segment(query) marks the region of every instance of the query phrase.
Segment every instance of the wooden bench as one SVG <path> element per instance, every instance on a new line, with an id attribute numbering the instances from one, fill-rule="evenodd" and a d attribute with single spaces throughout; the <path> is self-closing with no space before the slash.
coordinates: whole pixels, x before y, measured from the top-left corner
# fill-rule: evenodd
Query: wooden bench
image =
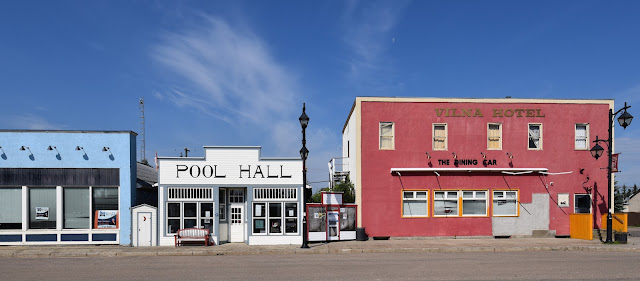
<path id="1" fill-rule="evenodd" d="M 189 228 L 185 229 L 181 229 L 176 233 L 175 238 L 175 247 L 182 245 L 184 245 L 184 242 L 200 242 L 200 241 L 204 242 L 205 246 L 209 246 L 210 233 L 208 229 L 198 228 Z"/>

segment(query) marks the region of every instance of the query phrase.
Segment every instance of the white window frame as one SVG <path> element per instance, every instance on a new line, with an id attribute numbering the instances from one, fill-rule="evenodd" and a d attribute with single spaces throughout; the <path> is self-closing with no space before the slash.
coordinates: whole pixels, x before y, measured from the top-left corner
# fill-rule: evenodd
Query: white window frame
<path id="1" fill-rule="evenodd" d="M 284 206 L 283 202 L 266 202 L 268 212 L 267 213 L 267 218 L 266 216 L 267 222 L 267 234 L 272 235 L 283 235 L 284 233 L 283 218 Z M 271 233 L 270 229 L 271 227 L 271 221 L 273 220 L 279 220 L 280 224 L 279 223 L 280 231 L 280 232 Z M 275 205 L 276 204 L 280 205 L 280 214 L 272 214 L 271 209 L 271 204 Z"/>
<path id="2" fill-rule="evenodd" d="M 402 190 L 402 200 L 401 217 L 406 218 L 427 217 L 429 217 L 429 190 L 424 189 L 426 190 Z M 424 201 L 426 206 L 425 215 L 405 215 L 404 212 L 404 205 L 405 201 L 409 201 L 413 202 Z M 418 198 L 417 195 L 418 192 L 424 192 L 426 197 L 424 198 Z M 405 193 L 407 194 L 411 194 L 411 198 L 409 198 L 405 197 Z"/>
<path id="3" fill-rule="evenodd" d="M 447 123 L 433 123 L 432 126 L 432 150 L 435 151 L 447 151 L 448 149 L 448 127 Z M 435 127 L 438 126 L 444 126 L 444 147 L 443 149 L 439 148 L 436 148 L 435 143 L 436 145 Z"/>
<path id="4" fill-rule="evenodd" d="M 178 229 L 182 229 L 182 224 L 183 226 L 182 219 L 183 215 L 182 204 L 184 202 L 172 201 L 167 201 L 165 204 L 165 214 L 166 212 L 165 219 L 165 234 L 168 235 L 172 235 L 178 233 L 176 232 L 170 232 L 171 230 L 169 226 L 170 225 L 168 221 L 171 219 L 172 220 L 177 219 L 180 221 Z M 169 204 L 178 204 L 179 206 L 180 216 L 178 217 L 169 217 Z"/>
<path id="5" fill-rule="evenodd" d="M 460 215 L 466 217 L 486 217 L 488 213 L 488 195 L 489 191 L 487 190 L 461 190 L 461 195 L 462 201 L 461 206 L 462 211 Z M 464 214 L 464 202 L 467 201 L 484 201 L 485 205 L 484 212 L 484 214 Z M 472 197 L 470 198 L 465 198 L 464 193 L 466 192 L 472 192 Z M 480 193 L 484 193 L 484 197 L 483 198 L 477 195 Z"/>
<path id="6" fill-rule="evenodd" d="M 577 198 L 579 196 L 588 196 L 590 200 L 589 208 L 589 212 L 588 214 L 592 214 L 593 212 L 593 199 L 591 194 L 574 194 L 574 202 L 573 200 L 574 206 L 574 213 L 578 213 L 577 210 L 577 206 L 576 205 L 578 201 Z M 579 213 L 580 214 L 586 214 L 588 213 Z"/>
<path id="7" fill-rule="evenodd" d="M 433 216 L 436 217 L 459 217 L 460 215 L 460 191 L 458 190 L 435 190 L 433 193 L 433 200 L 434 204 L 433 211 Z M 456 205 L 457 203 L 456 213 L 454 214 L 437 215 L 436 212 L 435 202 L 440 201 L 452 201 L 453 199 L 448 197 L 449 193 L 455 193 L 456 195 Z M 444 192 L 444 197 L 442 198 L 436 198 L 438 197 L 434 195 L 440 192 Z"/>
<path id="8" fill-rule="evenodd" d="M 589 123 L 576 123 L 575 126 L 575 137 L 574 142 L 575 150 L 587 150 L 591 149 L 589 147 L 590 140 L 589 142 Z M 578 138 L 577 131 L 578 133 L 577 127 L 579 126 L 585 126 L 585 135 L 584 139 L 586 140 L 586 144 L 584 148 L 581 148 L 577 147 L 577 142 Z"/>
<path id="9" fill-rule="evenodd" d="M 300 222 L 298 218 L 298 216 L 300 205 L 298 202 L 282 202 L 283 204 L 283 209 L 282 209 L 284 213 L 283 220 L 283 234 L 286 235 L 295 235 L 299 233 L 300 226 Z M 294 232 L 287 232 L 286 224 L 288 219 L 295 219 L 296 223 L 296 231 Z M 287 204 L 295 204 L 295 211 L 292 217 L 287 212 Z"/>
<path id="10" fill-rule="evenodd" d="M 251 213 L 252 219 L 251 223 L 250 230 L 251 235 L 267 235 L 269 234 L 268 211 L 268 202 L 266 201 L 254 201 L 251 205 Z M 265 232 L 263 233 L 254 232 L 254 229 L 256 220 L 262 220 L 264 221 L 264 225 Z M 255 206 L 259 204 L 263 205 L 262 212 L 262 216 L 258 217 L 255 214 Z"/>
<path id="11" fill-rule="evenodd" d="M 395 126 L 394 122 L 379 122 L 379 150 L 394 150 L 395 148 Z M 389 125 L 390 123 L 391 129 L 391 136 L 384 136 L 382 135 L 382 131 L 383 125 Z M 389 148 L 383 148 L 382 145 L 382 139 L 384 138 L 389 138 L 391 143 L 391 147 Z"/>
<path id="12" fill-rule="evenodd" d="M 541 123 L 528 123 L 527 130 L 527 146 L 528 150 L 543 150 L 543 124 Z M 537 126 L 539 126 L 540 135 L 539 138 L 539 147 L 535 148 L 531 148 L 529 145 L 529 132 L 530 128 L 532 125 Z"/>
<path id="13" fill-rule="evenodd" d="M 493 190 L 491 191 L 492 199 L 492 216 L 497 217 L 515 217 L 519 216 L 519 191 L 517 190 Z M 515 214 L 502 214 L 496 215 L 495 212 L 495 205 L 497 200 L 513 201 L 514 202 L 516 207 L 515 210 L 516 210 Z M 506 196 L 507 192 L 515 192 L 515 198 L 507 198 Z M 496 198 L 496 193 L 502 193 L 502 197 L 500 198 Z"/>
<path id="14" fill-rule="evenodd" d="M 214 201 L 167 201 L 165 204 L 165 233 L 167 235 L 173 235 L 177 233 L 171 233 L 169 227 L 169 219 L 180 219 L 180 225 L 178 229 L 184 229 L 184 219 L 196 219 L 196 224 L 195 228 L 205 228 L 201 221 L 204 219 L 210 219 L 212 220 L 211 224 L 214 225 L 214 213 L 210 217 L 202 216 L 201 213 L 201 204 L 206 203 L 213 203 L 213 211 L 215 212 L 216 205 Z M 196 217 L 185 217 L 184 206 L 185 203 L 196 203 Z M 180 208 L 180 217 L 168 217 L 168 205 L 173 203 L 179 204 Z M 214 234 L 212 231 L 210 234 Z"/>
<path id="15" fill-rule="evenodd" d="M 487 149 L 490 150 L 502 150 L 502 142 L 503 138 L 502 127 L 503 129 L 502 123 L 488 123 L 487 126 Z M 498 127 L 499 136 L 498 137 L 498 148 L 491 148 L 490 145 L 491 139 L 490 132 L 491 130 L 490 129 L 491 125 L 497 125 Z"/>
<path id="16" fill-rule="evenodd" d="M 296 201 L 275 201 L 261 200 L 259 201 L 253 201 L 251 210 L 252 222 L 250 230 L 251 235 L 262 236 L 271 236 L 294 235 L 298 235 L 300 227 L 299 212 L 300 204 Z M 279 219 L 280 221 L 281 233 L 272 233 L 270 230 L 270 225 L 271 219 Z M 265 233 L 258 233 L 254 232 L 254 226 L 256 220 L 265 220 Z M 296 232 L 287 232 L 285 223 L 287 219 L 296 219 Z M 270 213 L 269 204 L 280 204 L 281 208 L 281 211 L 279 215 L 274 215 Z M 263 216 L 257 218 L 254 213 L 256 204 L 264 204 Z M 286 204 L 296 204 L 296 211 L 294 216 L 289 216 L 286 212 Z"/>

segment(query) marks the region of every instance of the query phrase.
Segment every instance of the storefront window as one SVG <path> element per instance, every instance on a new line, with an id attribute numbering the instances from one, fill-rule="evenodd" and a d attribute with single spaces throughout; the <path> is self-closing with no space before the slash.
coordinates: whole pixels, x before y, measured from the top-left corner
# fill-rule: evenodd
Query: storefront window
<path id="1" fill-rule="evenodd" d="M 213 203 L 200 203 L 200 221 L 201 219 L 200 226 L 207 229 L 209 229 L 211 233 L 213 230 Z"/>
<path id="2" fill-rule="evenodd" d="M 183 228 L 193 228 L 197 226 L 197 203 L 183 203 L 184 211 L 184 224 Z"/>
<path id="3" fill-rule="evenodd" d="M 181 211 L 180 203 L 168 203 L 167 206 L 167 219 L 168 217 L 167 226 L 167 232 L 171 234 L 174 233 L 178 233 L 176 232 L 180 229 L 181 215 L 180 209 Z"/>
<path id="4" fill-rule="evenodd" d="M 265 221 L 266 213 L 265 204 L 267 203 L 254 203 L 253 206 L 253 233 L 266 233 Z"/>
<path id="5" fill-rule="evenodd" d="M 285 203 L 285 233 L 296 233 L 298 232 L 297 227 L 298 229 L 297 208 L 297 203 Z"/>
<path id="6" fill-rule="evenodd" d="M 402 217 L 425 217 L 428 215 L 427 192 L 426 190 L 424 191 L 403 191 L 403 200 Z"/>
<path id="7" fill-rule="evenodd" d="M 517 191 L 493 191 L 493 216 L 518 216 L 517 209 Z"/>
<path id="8" fill-rule="evenodd" d="M 118 193 L 118 187 L 93 187 L 93 207 L 92 212 L 94 220 L 98 223 L 94 224 L 94 228 L 115 228 L 117 225 L 118 200 L 119 202 Z M 98 211 L 106 211 L 101 213 Z M 104 220 L 102 215 L 104 215 Z"/>
<path id="9" fill-rule="evenodd" d="M 458 216 L 458 191 L 435 191 L 434 194 L 434 216 Z"/>
<path id="10" fill-rule="evenodd" d="M 282 203 L 269 203 L 269 233 L 273 234 L 276 233 L 282 233 Z"/>
<path id="11" fill-rule="evenodd" d="M 22 187 L 11 187 L 9 188 L 0 188 L 0 229 L 22 229 Z"/>
<path id="12" fill-rule="evenodd" d="M 29 229 L 56 229 L 57 217 L 56 190 L 55 186 L 50 188 L 30 188 L 29 191 Z"/>
<path id="13" fill-rule="evenodd" d="M 179 229 L 192 228 L 204 228 L 209 229 L 211 233 L 213 233 L 214 221 L 214 216 L 213 211 L 214 207 L 214 203 L 210 202 L 167 202 L 167 234 L 171 234 L 176 233 Z"/>
<path id="14" fill-rule="evenodd" d="M 65 187 L 63 190 L 63 228 L 68 229 L 86 229 L 90 228 L 91 224 L 90 206 L 89 205 L 90 202 L 89 187 Z"/>
<path id="15" fill-rule="evenodd" d="M 462 216 L 487 216 L 487 191 L 462 191 L 463 196 L 462 197 Z"/>

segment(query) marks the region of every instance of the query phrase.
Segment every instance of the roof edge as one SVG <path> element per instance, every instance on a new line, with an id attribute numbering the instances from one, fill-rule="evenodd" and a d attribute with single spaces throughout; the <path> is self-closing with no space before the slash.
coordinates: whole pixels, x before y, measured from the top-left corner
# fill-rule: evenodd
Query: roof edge
<path id="1" fill-rule="evenodd" d="M 4 132 L 27 133 L 125 133 L 132 134 L 137 136 L 138 134 L 132 131 L 122 130 L 123 131 L 111 130 L 41 130 L 19 129 L 0 129 L 0 133 Z"/>

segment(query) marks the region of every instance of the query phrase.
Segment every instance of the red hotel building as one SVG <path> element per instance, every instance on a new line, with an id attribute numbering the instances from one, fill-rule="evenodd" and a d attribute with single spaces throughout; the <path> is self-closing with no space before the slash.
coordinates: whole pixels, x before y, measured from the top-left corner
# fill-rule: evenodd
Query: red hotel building
<path id="1" fill-rule="evenodd" d="M 614 100 L 504 99 L 410 98 L 357 97 L 343 130 L 343 151 L 344 167 L 355 186 L 358 227 L 365 227 L 367 235 L 375 237 L 444 236 L 566 236 L 570 234 L 569 216 L 573 213 L 592 213 L 594 228 L 599 228 L 601 213 L 607 213 L 607 179 L 606 160 L 595 160 L 589 152 L 597 136 L 606 139 L 608 135 L 608 110 L 614 106 Z"/>

